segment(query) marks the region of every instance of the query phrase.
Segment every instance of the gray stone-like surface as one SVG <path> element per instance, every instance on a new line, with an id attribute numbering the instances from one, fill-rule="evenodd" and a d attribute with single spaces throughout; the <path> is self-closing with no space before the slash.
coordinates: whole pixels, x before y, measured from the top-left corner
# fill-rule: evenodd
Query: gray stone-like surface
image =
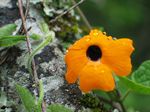
<path id="1" fill-rule="evenodd" d="M 0 8 L 5 8 L 3 7 L 12 8 L 12 5 L 11 0 L 1 0 L 0 3 Z"/>
<path id="2" fill-rule="evenodd" d="M 57 45 L 57 42 L 52 42 L 54 43 L 50 44 L 43 49 L 41 53 L 37 54 L 35 57 L 36 66 L 39 78 L 43 81 L 45 96 L 45 100 L 48 104 L 55 103 L 60 103 L 65 105 L 69 105 L 69 107 L 76 108 L 76 109 L 80 108 L 79 103 L 79 99 L 81 95 L 81 93 L 76 85 L 68 85 L 65 80 L 64 78 L 65 70 L 64 55 Z M 12 101 L 18 102 L 19 100 L 15 90 L 15 84 L 17 83 L 23 86 L 28 88 L 30 90 L 35 94 L 35 89 L 33 86 L 33 80 L 29 74 L 27 69 L 25 65 L 27 63 L 25 62 L 20 62 L 20 60 L 27 60 L 26 57 L 27 52 L 25 51 L 21 51 L 18 47 L 14 47 L 9 50 L 9 54 L 11 54 L 4 63 L 0 66 L 1 82 L 1 88 L 3 87 L 8 96 L 7 96 L 9 100 L 14 100 Z"/>
<path id="3" fill-rule="evenodd" d="M 60 45 L 60 41 L 56 39 L 54 39 L 52 43 L 51 43 L 47 46 L 35 56 L 36 69 L 37 69 L 38 76 L 43 82 L 44 89 L 45 95 L 44 100 L 48 103 L 46 104 L 56 103 L 60 103 L 72 108 L 76 110 L 76 111 L 80 109 L 81 107 L 79 103 L 79 98 L 81 97 L 81 93 L 77 86 L 78 85 L 68 85 L 65 80 L 64 77 L 66 69 L 64 61 L 64 54 L 61 49 L 62 48 Z M 15 104 L 20 104 L 20 99 L 17 94 L 15 89 L 15 85 L 16 83 L 21 85 L 29 89 L 33 94 L 37 95 L 37 93 L 33 85 L 34 84 L 34 80 L 32 76 L 29 73 L 26 65 L 27 63 L 28 56 L 28 52 L 25 46 L 23 48 L 21 44 L 19 45 L 9 48 L 4 48 L 0 49 L 0 56 L 3 56 L 3 61 L 0 60 L 2 64 L 0 62 L 0 90 L 4 90 L 6 94 L 7 98 L 8 101 L 12 101 L 17 103 Z M 9 7 L 4 7 L 0 8 L 0 26 L 10 23 L 14 22 L 20 18 L 18 9 L 16 5 L 16 0 L 12 0 L 10 4 L 13 4 L 11 8 Z M 9 109 L 13 110 L 11 112 L 16 111 L 16 105 L 14 106 L 11 105 Z M 22 44 L 26 44 L 27 43 L 22 43 Z"/>
<path id="4" fill-rule="evenodd" d="M 13 23 L 16 19 L 20 18 L 18 7 L 17 8 L 16 1 L 18 0 L 0 0 L 0 27 L 6 24 Z"/>

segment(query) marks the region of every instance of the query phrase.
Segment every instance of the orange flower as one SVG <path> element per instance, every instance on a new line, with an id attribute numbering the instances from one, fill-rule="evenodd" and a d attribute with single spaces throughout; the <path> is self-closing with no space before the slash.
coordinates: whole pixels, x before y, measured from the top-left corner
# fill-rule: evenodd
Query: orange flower
<path id="1" fill-rule="evenodd" d="M 65 59 L 67 66 L 67 72 L 65 76 L 68 83 L 75 83 L 79 78 L 79 82 L 80 88 L 83 92 L 88 92 L 95 89 L 98 89 L 106 91 L 112 91 L 115 87 L 115 82 L 113 76 L 113 72 L 117 74 L 115 75 L 122 76 L 126 76 L 130 73 L 132 68 L 130 56 L 134 49 L 132 45 L 132 40 L 125 38 L 120 39 L 116 39 L 114 40 L 111 36 L 107 36 L 100 31 L 99 31 L 95 29 L 91 31 L 89 35 L 84 36 L 84 37 L 77 41 L 68 49 L 66 54 Z"/>

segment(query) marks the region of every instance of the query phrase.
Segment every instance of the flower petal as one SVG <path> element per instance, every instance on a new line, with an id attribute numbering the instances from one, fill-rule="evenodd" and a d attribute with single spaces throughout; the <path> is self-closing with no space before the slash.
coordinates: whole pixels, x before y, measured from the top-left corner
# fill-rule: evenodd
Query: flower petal
<path id="1" fill-rule="evenodd" d="M 104 65 L 105 64 L 111 68 L 116 74 L 117 75 L 121 76 L 125 76 L 129 74 L 131 72 L 132 66 L 130 56 L 134 49 L 132 45 L 132 40 L 128 39 L 117 39 L 119 40 L 114 40 L 105 46 L 106 47 L 102 49 L 102 54 L 103 52 L 101 61 Z"/>
<path id="2" fill-rule="evenodd" d="M 68 69 L 66 75 L 65 74 L 65 79 L 66 79 L 68 83 L 75 83 L 78 78 L 78 74 L 74 74 L 73 71 L 72 73 L 70 69 Z"/>
<path id="3" fill-rule="evenodd" d="M 84 93 L 85 91 L 85 93 L 95 89 L 98 89 L 106 91 L 110 91 L 114 89 L 115 85 L 115 83 L 110 69 L 106 66 L 102 64 L 95 62 L 92 62 L 88 63 L 80 73 L 79 82 L 80 80 L 80 88 Z"/>
<path id="4" fill-rule="evenodd" d="M 86 48 L 90 45 L 90 41 L 91 37 L 88 35 L 86 36 L 85 36 L 78 40 L 72 45 L 70 46 L 68 50 L 79 50 L 88 49 Z"/>
<path id="5" fill-rule="evenodd" d="M 88 61 L 87 57 L 86 56 L 86 51 L 84 50 L 71 50 L 73 49 L 69 50 L 65 57 L 65 59 L 67 66 L 67 70 L 69 70 L 69 72 L 71 71 L 72 73 L 70 73 L 76 75 L 74 76 L 77 77 L 78 77 L 79 73 L 84 67 L 87 63 Z M 68 74 L 68 75 L 71 74 L 69 73 Z M 82 63 L 81 61 L 82 59 Z"/>
<path id="6" fill-rule="evenodd" d="M 112 37 L 111 36 L 107 36 L 102 32 L 98 30 L 94 29 L 95 30 L 91 30 L 90 34 L 85 36 L 82 38 L 76 41 L 73 45 L 69 47 L 69 51 L 71 49 L 77 50 L 86 49 L 90 46 L 93 45 L 101 45 L 101 43 L 105 43 L 103 42 L 107 43 L 107 41 L 112 40 Z"/>

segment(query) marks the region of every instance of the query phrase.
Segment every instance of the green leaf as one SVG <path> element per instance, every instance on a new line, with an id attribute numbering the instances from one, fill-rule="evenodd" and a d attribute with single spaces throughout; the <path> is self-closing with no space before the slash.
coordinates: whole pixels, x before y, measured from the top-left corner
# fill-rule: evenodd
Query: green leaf
<path id="1" fill-rule="evenodd" d="M 140 66 L 132 75 L 132 77 L 133 81 L 134 81 L 141 84 L 145 86 L 149 86 L 150 88 L 150 60 L 143 62 Z"/>
<path id="2" fill-rule="evenodd" d="M 145 94 L 149 94 L 150 96 L 150 60 L 143 62 L 138 69 L 134 72 L 133 72 L 131 76 L 132 80 L 129 79 L 124 77 L 120 77 L 121 82 L 123 82 L 126 86 L 132 90 L 137 92 L 140 93 Z"/>
<path id="3" fill-rule="evenodd" d="M 39 83 L 39 90 L 40 94 L 39 92 L 39 97 L 37 105 L 38 107 L 38 111 L 41 112 L 42 110 L 41 106 L 43 101 L 44 95 L 44 90 L 42 80 L 40 80 Z"/>
<path id="4" fill-rule="evenodd" d="M 150 95 L 150 87 L 142 85 L 143 84 L 137 83 L 125 77 L 119 77 L 121 83 L 125 85 L 123 86 L 127 86 L 126 87 L 131 89 L 133 91 L 138 93 Z"/>
<path id="5" fill-rule="evenodd" d="M 29 91 L 29 90 L 19 85 L 16 85 L 16 88 L 17 92 L 19 95 L 22 101 L 23 105 L 24 105 L 26 110 L 29 112 L 37 112 L 35 111 L 36 109 L 35 99 Z"/>
<path id="6" fill-rule="evenodd" d="M 47 107 L 47 112 L 73 112 L 71 109 L 67 108 L 64 106 L 60 104 L 52 104 Z"/>
<path id="7" fill-rule="evenodd" d="M 43 33 L 47 34 L 49 32 L 49 28 L 46 22 L 42 21 L 41 22 L 39 25 L 40 28 Z"/>
<path id="8" fill-rule="evenodd" d="M 37 48 L 33 51 L 32 52 L 29 57 L 28 59 L 27 66 L 30 74 L 32 74 L 32 70 L 31 65 L 32 60 L 38 51 L 42 49 L 51 42 L 55 35 L 54 32 L 50 32 L 46 35 L 46 39 L 41 43 L 37 46 Z"/>
<path id="9" fill-rule="evenodd" d="M 39 40 L 41 37 L 42 36 L 34 33 L 29 37 L 35 40 Z"/>
<path id="10" fill-rule="evenodd" d="M 0 47 L 9 47 L 14 45 L 18 45 L 17 44 L 22 42 L 26 40 L 26 36 L 22 35 L 14 35 L 16 36 L 10 35 L 8 36 L 0 35 Z M 41 39 L 40 38 L 41 36 L 37 34 L 33 34 L 29 37 L 31 38 L 35 40 Z"/>
<path id="11" fill-rule="evenodd" d="M 17 25 L 15 24 L 9 24 L 7 25 L 6 25 L 0 28 L 0 35 L 6 35 L 4 36 L 12 35 L 12 34 L 16 29 Z"/>
<path id="12" fill-rule="evenodd" d="M 23 41 L 25 41 L 25 36 L 18 35 L 14 36 L 4 36 L 0 35 L 0 47 L 7 47 L 15 45 Z"/>

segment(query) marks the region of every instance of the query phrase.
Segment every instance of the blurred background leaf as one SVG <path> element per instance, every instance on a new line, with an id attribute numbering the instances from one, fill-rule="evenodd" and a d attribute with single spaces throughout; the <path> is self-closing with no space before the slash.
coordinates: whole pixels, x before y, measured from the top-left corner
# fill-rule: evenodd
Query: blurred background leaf
<path id="1" fill-rule="evenodd" d="M 133 63 L 135 68 L 136 68 L 145 60 L 149 59 L 150 57 L 150 52 L 146 51 L 150 48 L 150 43 L 149 45 L 150 40 L 149 36 L 150 34 L 150 30 L 149 26 L 150 22 L 150 13 L 149 15 L 150 9 L 150 1 L 148 0 L 88 0 L 79 6 L 82 9 L 90 23 L 95 27 L 103 27 L 104 29 L 107 33 L 107 35 L 111 35 L 117 37 L 128 37 L 134 40 L 135 51 L 133 55 Z"/>

